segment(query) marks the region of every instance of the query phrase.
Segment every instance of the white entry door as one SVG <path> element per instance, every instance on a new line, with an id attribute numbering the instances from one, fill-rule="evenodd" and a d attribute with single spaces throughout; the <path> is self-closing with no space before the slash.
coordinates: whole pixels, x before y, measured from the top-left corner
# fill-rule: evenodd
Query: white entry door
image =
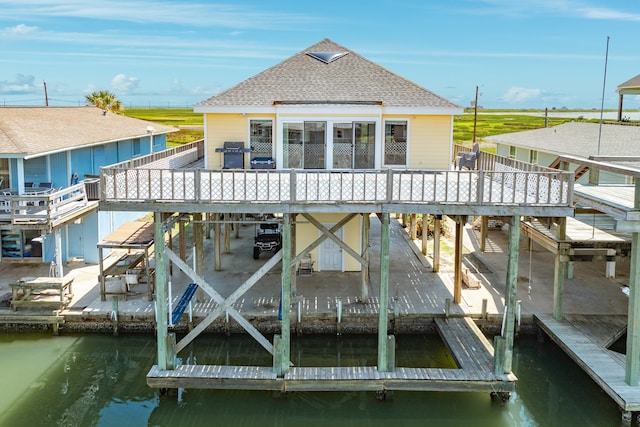
<path id="1" fill-rule="evenodd" d="M 327 238 L 319 246 L 318 260 L 319 262 L 318 271 L 343 271 L 343 251 L 332 239 Z M 343 230 L 339 229 L 335 234 L 338 238 L 342 240 Z M 330 228 L 335 224 L 323 224 L 326 228 Z"/>

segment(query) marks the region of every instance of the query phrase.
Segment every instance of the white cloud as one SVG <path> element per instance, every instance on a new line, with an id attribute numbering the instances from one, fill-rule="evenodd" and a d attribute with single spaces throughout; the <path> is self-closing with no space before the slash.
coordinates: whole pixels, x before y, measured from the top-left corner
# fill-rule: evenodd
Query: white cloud
<path id="1" fill-rule="evenodd" d="M 130 94 L 136 90 L 140 82 L 138 78 L 126 76 L 125 74 L 119 74 L 112 78 L 111 85 L 117 96 L 125 94 Z"/>
<path id="2" fill-rule="evenodd" d="M 35 85 L 35 78 L 33 75 L 29 75 L 17 74 L 14 81 L 0 81 L 0 94 L 8 95 L 25 94 L 29 94 L 41 89 Z"/>
<path id="3" fill-rule="evenodd" d="M 13 27 L 8 27 L 4 29 L 0 32 L 4 35 L 19 35 L 33 32 L 37 31 L 38 27 L 34 26 L 29 26 L 24 24 L 20 24 Z"/>
<path id="4" fill-rule="evenodd" d="M 543 90 L 537 89 L 526 88 L 518 87 L 512 87 L 500 98 L 505 102 L 509 104 L 519 104 L 529 102 L 533 100 L 538 99 L 541 95 Z"/>

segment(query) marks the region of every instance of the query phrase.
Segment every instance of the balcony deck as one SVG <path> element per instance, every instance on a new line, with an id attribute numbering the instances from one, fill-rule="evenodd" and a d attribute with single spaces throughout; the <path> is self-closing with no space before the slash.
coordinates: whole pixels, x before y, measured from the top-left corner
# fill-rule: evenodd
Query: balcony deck
<path id="1" fill-rule="evenodd" d="M 98 208 L 98 201 L 89 201 L 87 195 L 86 183 L 82 182 L 47 194 L 33 195 L 19 195 L 1 196 L 0 215 L 0 229 L 36 229 L 45 232 L 49 232 L 58 227 L 73 221 Z"/>
<path id="2" fill-rule="evenodd" d="M 328 212 L 378 212 L 477 215 L 514 215 L 566 216 L 571 214 L 573 203 L 573 173 L 544 168 L 483 153 L 482 169 L 469 171 L 388 169 L 384 170 L 308 170 L 184 169 L 185 161 L 172 161 L 173 168 L 159 167 L 156 160 L 133 168 L 127 163 L 101 169 L 101 206 L 109 210 L 152 211 L 168 212 L 271 213 Z"/>

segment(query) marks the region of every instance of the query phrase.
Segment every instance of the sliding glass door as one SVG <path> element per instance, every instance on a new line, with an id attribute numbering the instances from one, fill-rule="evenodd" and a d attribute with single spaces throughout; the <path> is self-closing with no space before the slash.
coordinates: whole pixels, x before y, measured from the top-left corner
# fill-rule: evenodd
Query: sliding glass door
<path id="1" fill-rule="evenodd" d="M 319 169 L 325 169 L 326 126 L 326 122 L 305 122 L 301 123 L 291 122 L 285 122 L 283 125 L 283 140 L 284 168 Z"/>
<path id="2" fill-rule="evenodd" d="M 333 168 L 338 169 L 373 169 L 375 166 L 375 122 L 352 122 L 350 123 L 334 123 L 333 128 Z"/>

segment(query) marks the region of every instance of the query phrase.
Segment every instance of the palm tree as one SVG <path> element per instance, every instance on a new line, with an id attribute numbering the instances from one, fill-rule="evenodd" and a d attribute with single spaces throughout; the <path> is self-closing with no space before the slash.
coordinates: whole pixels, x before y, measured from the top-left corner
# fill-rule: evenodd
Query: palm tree
<path id="1" fill-rule="evenodd" d="M 121 101 L 117 99 L 114 93 L 104 90 L 100 90 L 102 91 L 97 91 L 85 96 L 87 102 L 105 111 L 113 112 L 119 114 L 123 112 L 124 108 L 122 105 Z"/>

